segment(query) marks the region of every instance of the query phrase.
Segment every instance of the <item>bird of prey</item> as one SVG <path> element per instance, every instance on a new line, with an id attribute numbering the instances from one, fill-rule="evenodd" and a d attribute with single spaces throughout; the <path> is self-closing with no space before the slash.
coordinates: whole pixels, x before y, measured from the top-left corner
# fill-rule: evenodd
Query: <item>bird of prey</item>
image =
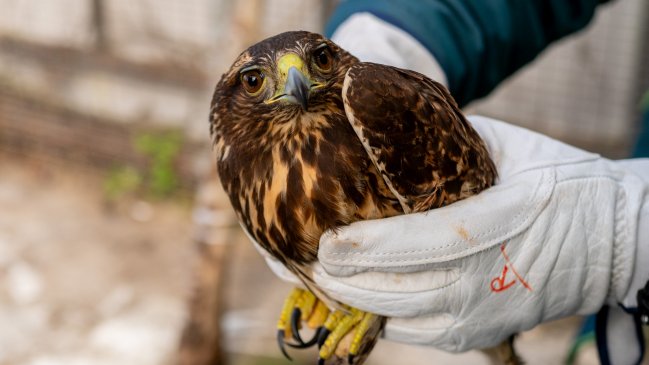
<path id="1" fill-rule="evenodd" d="M 278 340 L 285 355 L 284 344 L 300 348 L 319 344 L 319 363 L 339 363 L 345 359 L 356 364 L 362 363 L 374 345 L 385 323 L 385 318 L 358 310 L 332 300 L 312 279 L 310 264 L 317 260 L 319 238 L 325 232 L 360 220 L 375 219 L 438 208 L 475 194 L 493 184 L 498 174 L 483 142 L 462 114 L 449 92 L 440 84 L 419 73 L 383 65 L 362 62 L 321 35 L 302 31 L 281 33 L 257 43 L 243 52 L 217 84 L 211 104 L 210 127 L 220 179 L 245 230 L 260 246 L 283 264 L 302 281 L 306 289 L 295 289 L 286 300 L 278 325 Z M 494 350 L 502 363 L 517 364 L 517 360 L 509 341 Z M 304 342 L 299 332 L 303 323 L 317 329 L 314 338 Z"/>

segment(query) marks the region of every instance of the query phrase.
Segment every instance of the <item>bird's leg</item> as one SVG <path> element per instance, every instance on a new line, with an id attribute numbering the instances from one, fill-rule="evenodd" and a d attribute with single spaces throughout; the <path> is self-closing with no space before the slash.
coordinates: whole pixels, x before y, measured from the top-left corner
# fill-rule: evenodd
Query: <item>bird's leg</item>
<path id="1" fill-rule="evenodd" d="M 324 303 L 320 301 L 310 292 L 306 290 L 295 288 L 286 299 L 277 325 L 278 329 L 277 339 L 280 349 L 285 356 L 290 360 L 290 357 L 285 350 L 284 345 L 296 348 L 306 348 L 316 344 L 321 327 L 329 314 L 329 310 Z M 314 329 L 318 329 L 312 339 L 305 342 L 301 337 L 299 332 L 302 320 L 306 322 L 307 326 Z M 287 342 L 286 338 L 292 338 L 296 343 Z"/>
<path id="2" fill-rule="evenodd" d="M 286 351 L 285 346 L 303 349 L 318 344 L 319 352 L 318 364 L 324 364 L 330 361 L 337 363 L 346 358 L 349 364 L 356 363 L 362 363 L 375 343 L 384 324 L 385 318 L 344 305 L 341 310 L 330 311 L 324 303 L 316 298 L 310 291 L 301 289 L 295 288 L 286 299 L 278 323 L 278 344 L 282 352 L 287 358 L 291 359 Z M 299 333 L 303 321 L 308 327 L 316 330 L 314 337 L 307 341 L 303 340 Z M 295 342 L 286 341 L 291 339 Z"/>
<path id="3" fill-rule="evenodd" d="M 515 335 L 512 335 L 506 340 L 494 347 L 481 350 L 489 357 L 492 364 L 497 365 L 523 365 L 524 363 L 518 355 L 515 350 L 514 345 L 514 341 Z"/>

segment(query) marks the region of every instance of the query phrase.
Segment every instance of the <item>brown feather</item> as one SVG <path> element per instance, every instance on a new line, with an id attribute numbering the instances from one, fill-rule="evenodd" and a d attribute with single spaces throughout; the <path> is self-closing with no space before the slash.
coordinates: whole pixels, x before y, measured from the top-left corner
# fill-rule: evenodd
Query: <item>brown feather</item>
<path id="1" fill-rule="evenodd" d="M 444 206 L 477 193 L 492 185 L 496 176 L 496 170 L 481 139 L 462 114 L 454 100 L 442 85 L 416 72 L 370 63 L 358 63 L 349 69 L 343 85 L 343 98 L 347 116 L 368 154 L 395 196 L 399 198 L 405 212 L 423 211 Z"/>

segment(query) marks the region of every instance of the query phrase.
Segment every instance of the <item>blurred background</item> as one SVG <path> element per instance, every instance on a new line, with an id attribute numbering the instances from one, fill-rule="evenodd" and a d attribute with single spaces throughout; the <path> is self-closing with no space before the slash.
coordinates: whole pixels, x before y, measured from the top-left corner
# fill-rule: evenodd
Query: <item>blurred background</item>
<path id="1" fill-rule="evenodd" d="M 286 364 L 275 345 L 275 322 L 284 297 L 291 288 L 274 277 L 241 232 L 213 172 L 207 118 L 212 88 L 237 54 L 253 42 L 282 31 L 301 29 L 320 32 L 336 0 L 185 0 L 0 0 L 0 295 L 0 365 L 119 364 Z M 627 156 L 638 129 L 638 101 L 649 85 L 649 3 L 642 0 L 621 0 L 600 8 L 588 29 L 558 43 L 482 101 L 471 104 L 467 111 L 504 119 L 615 159 Z M 519 347 L 528 364 L 555 364 L 564 362 L 581 321 L 577 317 L 547 324 L 521 335 Z M 369 364 L 485 364 L 485 359 L 477 352 L 457 355 L 381 341 L 370 359 Z M 587 346 L 576 359 L 579 364 L 597 364 L 594 348 Z M 297 364 L 316 358 L 315 351 L 295 355 Z"/>

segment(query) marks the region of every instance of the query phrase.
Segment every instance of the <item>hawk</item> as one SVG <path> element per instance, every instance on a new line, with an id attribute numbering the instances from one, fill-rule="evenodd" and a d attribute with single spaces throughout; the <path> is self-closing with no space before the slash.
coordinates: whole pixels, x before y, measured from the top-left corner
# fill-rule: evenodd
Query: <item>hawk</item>
<path id="1" fill-rule="evenodd" d="M 478 193 L 493 184 L 497 174 L 484 143 L 468 122 L 445 87 L 417 72 L 361 61 L 321 35 L 303 31 L 281 33 L 253 45 L 241 54 L 217 84 L 211 104 L 210 128 L 220 180 L 244 229 L 265 250 L 282 263 L 302 281 L 307 290 L 295 289 L 287 299 L 279 321 L 278 341 L 285 355 L 284 344 L 300 348 L 319 344 L 319 363 L 339 361 L 348 355 L 348 362 L 362 363 L 374 345 L 386 319 L 333 301 L 312 280 L 310 266 L 317 258 L 319 238 L 324 232 L 361 220 L 382 218 L 437 208 Z M 304 342 L 299 332 L 302 321 L 317 329 L 314 339 Z M 501 363 L 516 358 L 508 342 L 503 345 Z"/>

